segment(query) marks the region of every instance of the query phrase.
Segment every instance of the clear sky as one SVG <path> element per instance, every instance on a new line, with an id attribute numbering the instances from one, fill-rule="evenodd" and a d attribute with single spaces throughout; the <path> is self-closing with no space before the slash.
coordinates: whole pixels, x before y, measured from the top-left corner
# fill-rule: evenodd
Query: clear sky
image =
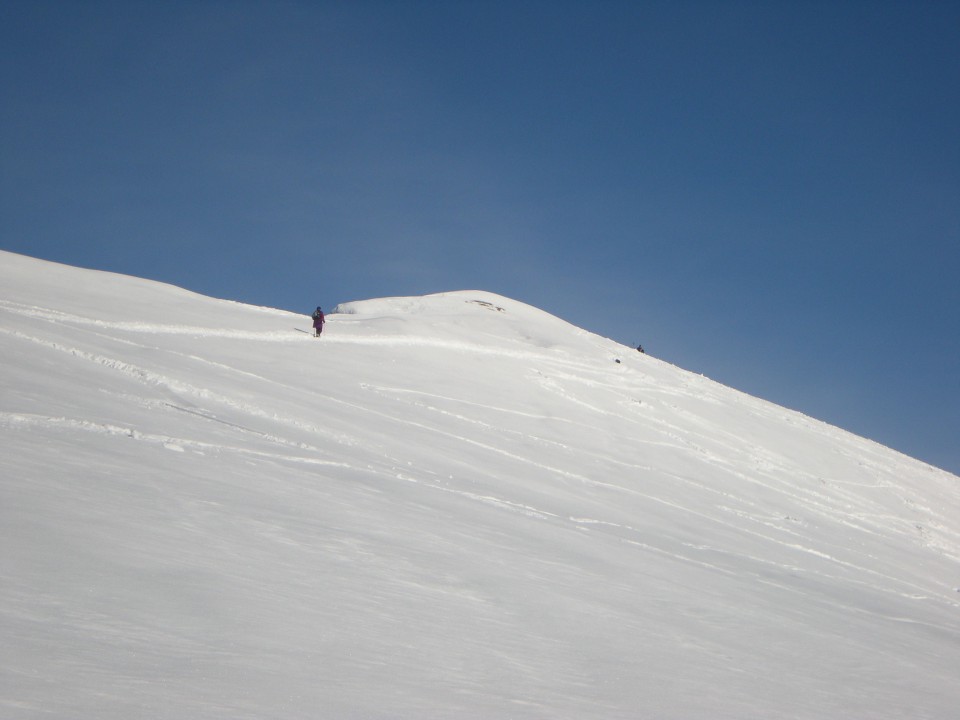
<path id="1" fill-rule="evenodd" d="M 713 379 L 835 424 L 960 474 L 960 2 L 602 2 L 454 2 L 125 2 L 6 0 L 0 8 L 0 248 L 61 262 L 158 279 L 210 295 L 305 312 L 345 300 L 482 288 L 515 298 Z"/>

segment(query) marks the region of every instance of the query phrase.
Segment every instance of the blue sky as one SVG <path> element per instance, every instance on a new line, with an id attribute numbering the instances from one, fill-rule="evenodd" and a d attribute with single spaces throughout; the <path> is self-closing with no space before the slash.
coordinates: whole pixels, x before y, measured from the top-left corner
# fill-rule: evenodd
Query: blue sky
<path id="1" fill-rule="evenodd" d="M 530 303 L 580 325 L 747 392 L 810 414 L 960 474 L 960 4 L 953 2 L 317 2 L 8 2 L 0 10 L 0 248 L 66 263 L 149 277 L 211 295 L 305 312 L 346 300 L 483 288 Z"/>

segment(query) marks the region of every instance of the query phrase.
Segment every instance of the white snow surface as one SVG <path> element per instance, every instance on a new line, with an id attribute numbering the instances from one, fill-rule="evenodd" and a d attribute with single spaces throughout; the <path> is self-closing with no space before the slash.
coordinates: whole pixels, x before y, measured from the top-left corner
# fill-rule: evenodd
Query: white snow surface
<path id="1" fill-rule="evenodd" d="M 728 388 L 576 327 L 522 303 L 479 290 L 345 303 L 330 313 L 322 339 L 311 337 L 308 316 L 203 297 L 172 286 L 0 252 L 0 718 L 955 718 L 960 700 L 960 478 L 843 431 Z"/>

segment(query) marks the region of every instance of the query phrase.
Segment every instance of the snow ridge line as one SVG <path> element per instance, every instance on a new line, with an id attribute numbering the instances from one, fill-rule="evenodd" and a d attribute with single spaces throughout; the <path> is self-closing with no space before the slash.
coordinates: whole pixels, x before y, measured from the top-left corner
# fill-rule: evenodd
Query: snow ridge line
<path id="1" fill-rule="evenodd" d="M 273 342 L 309 342 L 311 337 L 292 333 L 288 330 L 254 331 L 183 325 L 160 324 L 130 321 L 108 321 L 81 316 L 38 306 L 31 306 L 0 299 L 0 309 L 22 316 L 34 318 L 60 324 L 68 324 L 146 334 L 175 335 Z M 425 347 L 484 355 L 543 361 L 547 360 L 580 366 L 555 354 L 525 350 L 513 350 L 501 347 L 418 335 L 337 335 L 326 333 L 323 339 L 323 344 L 346 344 L 403 347 Z"/>

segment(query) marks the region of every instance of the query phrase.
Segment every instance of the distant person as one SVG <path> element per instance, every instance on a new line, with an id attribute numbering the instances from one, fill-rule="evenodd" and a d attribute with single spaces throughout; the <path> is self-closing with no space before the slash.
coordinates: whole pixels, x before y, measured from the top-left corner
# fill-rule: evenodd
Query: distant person
<path id="1" fill-rule="evenodd" d="M 315 330 L 315 337 L 320 337 L 325 321 L 324 313 L 319 305 L 312 316 L 313 320 L 313 326 Z"/>
<path id="2" fill-rule="evenodd" d="M 643 346 L 640 344 L 638 344 L 637 349 L 638 352 L 645 354 L 645 352 Z"/>

